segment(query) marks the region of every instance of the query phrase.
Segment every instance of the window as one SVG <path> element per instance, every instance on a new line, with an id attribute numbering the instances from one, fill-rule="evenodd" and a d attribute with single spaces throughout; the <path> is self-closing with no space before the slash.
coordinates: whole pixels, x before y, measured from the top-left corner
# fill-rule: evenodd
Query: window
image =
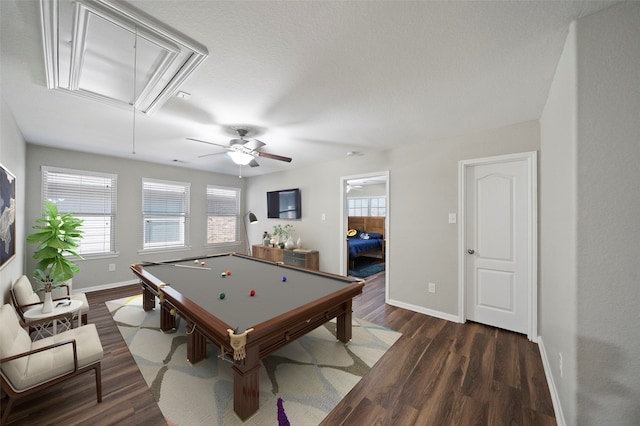
<path id="1" fill-rule="evenodd" d="M 375 216 L 386 217 L 386 197 L 362 197 L 360 198 L 348 198 L 348 216 Z"/>
<path id="2" fill-rule="evenodd" d="M 190 209 L 190 184 L 186 183 L 155 180 L 143 178 L 143 250 L 155 250 L 184 248 L 188 247 L 188 229 Z"/>
<path id="3" fill-rule="evenodd" d="M 82 228 L 83 236 L 79 244 L 78 253 L 84 257 L 96 257 L 115 254 L 115 226 L 117 191 L 117 175 L 94 172 L 56 168 L 43 166 L 42 171 L 42 199 L 50 201 L 56 204 L 60 213 L 72 213 L 78 218 L 84 220 Z"/>
<path id="4" fill-rule="evenodd" d="M 222 244 L 237 243 L 239 239 L 238 234 L 238 228 L 240 212 L 240 189 L 216 187 L 208 185 L 207 188 L 207 244 Z"/>
<path id="5" fill-rule="evenodd" d="M 386 216 L 386 197 L 381 197 L 379 198 L 371 198 L 370 208 L 370 212 L 369 216 L 378 216 L 382 217 Z"/>

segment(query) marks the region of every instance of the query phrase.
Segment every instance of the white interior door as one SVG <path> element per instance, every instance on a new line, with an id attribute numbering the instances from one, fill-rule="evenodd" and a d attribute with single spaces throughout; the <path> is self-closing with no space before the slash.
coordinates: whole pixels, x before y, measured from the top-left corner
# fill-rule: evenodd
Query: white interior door
<path id="1" fill-rule="evenodd" d="M 532 329 L 535 281 L 535 240 L 535 196 L 535 169 L 530 158 L 514 158 L 506 156 L 466 165 L 464 175 L 464 236 L 462 248 L 464 252 L 462 257 L 464 265 L 464 309 L 467 319 L 528 335 L 532 340 Z M 535 154 L 532 161 L 535 166 Z"/>

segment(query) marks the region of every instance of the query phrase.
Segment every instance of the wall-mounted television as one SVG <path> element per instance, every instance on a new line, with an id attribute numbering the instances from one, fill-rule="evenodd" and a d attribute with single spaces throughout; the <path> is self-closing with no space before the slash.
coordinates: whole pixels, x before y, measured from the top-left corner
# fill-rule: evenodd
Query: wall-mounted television
<path id="1" fill-rule="evenodd" d="M 297 189 L 291 189 L 267 192 L 267 217 L 277 219 L 301 219 L 301 195 L 300 190 L 296 188 Z"/>

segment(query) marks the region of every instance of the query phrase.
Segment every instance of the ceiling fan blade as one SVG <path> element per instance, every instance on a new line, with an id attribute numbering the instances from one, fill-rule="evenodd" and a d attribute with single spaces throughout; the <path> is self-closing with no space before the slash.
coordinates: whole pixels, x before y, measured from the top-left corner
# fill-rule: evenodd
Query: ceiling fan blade
<path id="1" fill-rule="evenodd" d="M 244 147 L 254 151 L 266 145 L 265 143 L 256 139 L 255 139 L 247 141 L 244 145 Z"/>
<path id="2" fill-rule="evenodd" d="M 217 153 L 213 153 L 201 155 L 196 158 L 201 158 L 211 156 L 222 155 L 227 153 L 225 152 L 219 152 Z"/>
<path id="3" fill-rule="evenodd" d="M 185 138 L 188 140 L 194 141 L 220 147 L 222 148 L 229 149 L 229 146 L 216 143 L 202 140 L 197 139 L 193 138 Z"/>
<path id="4" fill-rule="evenodd" d="M 287 162 L 291 162 L 292 160 L 291 158 L 263 152 L 257 152 L 258 156 L 272 159 Z"/>
<path id="5" fill-rule="evenodd" d="M 249 164 L 250 167 L 259 167 L 259 164 L 254 158 Z"/>

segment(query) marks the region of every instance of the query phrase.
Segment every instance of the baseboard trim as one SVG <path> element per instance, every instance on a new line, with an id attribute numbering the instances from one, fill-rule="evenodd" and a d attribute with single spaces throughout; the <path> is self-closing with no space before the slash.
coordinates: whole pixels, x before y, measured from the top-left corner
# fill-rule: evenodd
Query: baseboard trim
<path id="1" fill-rule="evenodd" d="M 111 289 L 115 288 L 134 284 L 138 284 L 140 281 L 136 279 L 125 281 L 89 287 L 85 287 L 78 289 L 74 288 L 72 292 L 74 294 L 82 293 L 86 293 L 96 291 Z"/>
<path id="2" fill-rule="evenodd" d="M 563 413 L 562 408 L 551 370 L 549 361 L 543 341 L 542 337 L 538 335 L 538 345 L 545 374 L 551 397 L 556 419 L 558 426 L 566 426 L 566 424 Z"/>
<path id="3" fill-rule="evenodd" d="M 421 306 L 410 304 L 391 299 L 386 300 L 387 304 L 405 309 L 424 314 L 449 321 L 460 323 L 458 316 L 438 311 L 425 308 Z"/>

